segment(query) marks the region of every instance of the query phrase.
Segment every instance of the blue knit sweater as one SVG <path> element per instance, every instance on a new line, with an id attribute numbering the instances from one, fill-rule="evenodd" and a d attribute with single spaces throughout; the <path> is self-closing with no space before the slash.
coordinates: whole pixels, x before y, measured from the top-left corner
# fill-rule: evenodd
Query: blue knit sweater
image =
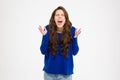
<path id="1" fill-rule="evenodd" d="M 45 55 L 44 62 L 44 66 L 43 70 L 48 73 L 54 74 L 58 74 L 69 75 L 73 74 L 74 63 L 73 60 L 73 55 L 76 55 L 78 53 L 79 49 L 77 41 L 77 38 L 74 38 L 75 32 L 75 27 L 72 26 L 71 29 L 72 41 L 70 45 L 69 44 L 68 54 L 68 58 L 65 58 L 62 54 L 61 56 L 60 49 L 60 45 L 58 45 L 57 53 L 55 57 L 54 58 L 48 48 L 49 40 L 49 36 L 48 32 L 43 36 L 42 41 L 40 48 L 41 53 L 44 55 Z M 58 33 L 58 39 L 62 38 L 61 37 L 61 33 Z M 48 31 L 49 25 L 46 26 L 47 31 Z"/>

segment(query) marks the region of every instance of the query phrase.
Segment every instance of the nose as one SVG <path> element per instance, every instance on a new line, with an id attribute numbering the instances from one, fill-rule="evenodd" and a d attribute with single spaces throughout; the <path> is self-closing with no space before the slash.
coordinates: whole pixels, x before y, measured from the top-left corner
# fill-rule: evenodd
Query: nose
<path id="1" fill-rule="evenodd" d="M 57 16 L 60 18 L 63 16 L 61 15 Z"/>

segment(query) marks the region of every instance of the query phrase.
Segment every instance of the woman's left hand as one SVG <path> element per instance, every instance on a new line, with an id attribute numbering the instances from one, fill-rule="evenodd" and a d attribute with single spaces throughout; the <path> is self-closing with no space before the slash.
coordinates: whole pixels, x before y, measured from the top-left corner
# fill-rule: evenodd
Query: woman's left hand
<path id="1" fill-rule="evenodd" d="M 77 38 L 78 36 L 81 32 L 81 27 L 80 29 L 76 29 L 74 38 Z"/>

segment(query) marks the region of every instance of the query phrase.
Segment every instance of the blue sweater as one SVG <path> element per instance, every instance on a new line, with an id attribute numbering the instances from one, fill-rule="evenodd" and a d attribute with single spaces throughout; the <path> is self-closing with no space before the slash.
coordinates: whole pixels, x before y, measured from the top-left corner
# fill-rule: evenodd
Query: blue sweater
<path id="1" fill-rule="evenodd" d="M 65 58 L 62 54 L 61 56 L 60 49 L 60 45 L 58 45 L 57 53 L 55 57 L 54 58 L 48 48 L 49 40 L 49 36 L 48 32 L 43 36 L 42 41 L 40 48 L 41 53 L 44 55 L 45 55 L 44 62 L 44 66 L 43 70 L 48 73 L 54 74 L 58 74 L 69 75 L 73 74 L 74 63 L 73 60 L 73 55 L 76 55 L 78 53 L 79 49 L 77 41 L 77 38 L 74 38 L 75 32 L 75 27 L 72 26 L 71 30 L 72 40 L 71 44 L 69 45 L 68 54 L 68 58 Z M 58 39 L 60 39 L 61 35 L 61 33 L 58 33 Z M 49 25 L 46 26 L 47 31 L 48 31 Z"/>

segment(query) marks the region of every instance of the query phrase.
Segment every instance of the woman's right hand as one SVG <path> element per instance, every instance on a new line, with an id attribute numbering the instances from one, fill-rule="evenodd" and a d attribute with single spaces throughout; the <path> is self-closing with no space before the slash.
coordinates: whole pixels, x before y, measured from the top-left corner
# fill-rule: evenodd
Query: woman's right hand
<path id="1" fill-rule="evenodd" d="M 42 29 L 42 26 L 41 28 L 40 24 L 38 28 L 42 35 L 45 35 L 47 32 L 46 28 Z"/>

